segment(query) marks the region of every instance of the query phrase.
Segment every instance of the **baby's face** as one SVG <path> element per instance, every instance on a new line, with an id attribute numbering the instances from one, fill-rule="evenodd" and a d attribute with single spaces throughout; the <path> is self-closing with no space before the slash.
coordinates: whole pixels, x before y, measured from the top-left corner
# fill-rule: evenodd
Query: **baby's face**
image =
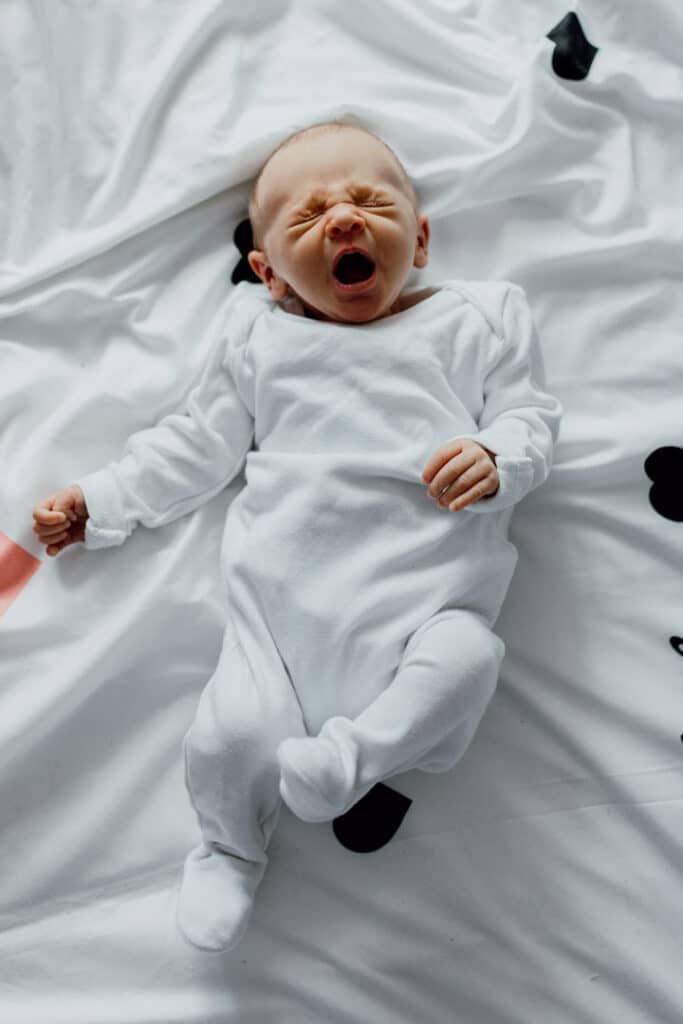
<path id="1" fill-rule="evenodd" d="M 248 257 L 251 268 L 264 282 L 277 302 L 291 292 L 300 299 L 309 315 L 325 320 L 358 323 L 374 320 L 398 310 L 397 300 L 412 266 L 426 266 L 429 231 L 427 216 L 416 214 L 390 153 L 381 144 L 363 132 L 348 130 L 306 137 L 279 151 L 265 168 L 259 184 L 258 202 L 265 227 L 262 240 L 263 250 L 252 250 Z M 358 256 L 337 262 L 340 252 L 349 246 L 361 249 L 370 257 L 367 261 Z"/>

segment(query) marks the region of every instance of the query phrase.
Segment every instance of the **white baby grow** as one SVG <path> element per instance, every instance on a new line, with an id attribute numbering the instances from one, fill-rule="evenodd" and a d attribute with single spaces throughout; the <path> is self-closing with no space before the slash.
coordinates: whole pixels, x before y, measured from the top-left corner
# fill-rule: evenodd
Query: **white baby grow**
<path id="1" fill-rule="evenodd" d="M 183 745 L 186 783 L 203 835 L 198 850 L 186 862 L 177 918 L 182 931 L 203 949 L 233 947 L 244 931 L 254 887 L 260 881 L 281 799 L 303 821 L 331 821 L 343 815 L 377 783 L 411 767 L 450 768 L 462 757 L 494 692 L 505 645 L 493 630 L 518 557 L 507 535 L 513 505 L 548 478 L 561 415 L 560 402 L 546 391 L 539 343 L 524 293 L 507 283 L 445 281 L 430 296 L 393 315 L 361 325 L 332 324 L 284 311 L 262 286 L 241 282 L 228 303 L 217 346 L 184 407 L 128 439 L 121 459 L 76 481 L 87 501 L 86 550 L 123 543 L 138 523 L 156 529 L 199 507 L 235 478 L 246 458 L 245 486 L 228 510 L 220 553 L 229 606 L 220 657 Z M 421 473 L 430 456 L 452 438 L 469 438 L 497 454 L 498 490 L 450 516 L 428 497 Z"/>

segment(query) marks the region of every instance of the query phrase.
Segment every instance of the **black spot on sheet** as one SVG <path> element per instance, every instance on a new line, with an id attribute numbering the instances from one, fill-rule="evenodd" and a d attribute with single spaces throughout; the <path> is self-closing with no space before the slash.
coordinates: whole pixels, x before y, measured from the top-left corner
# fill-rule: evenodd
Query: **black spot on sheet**
<path id="1" fill-rule="evenodd" d="M 644 463 L 644 471 L 653 483 L 649 492 L 649 500 L 654 510 L 667 519 L 677 522 L 683 522 L 683 448 L 676 446 L 665 446 L 656 449 L 648 455 Z M 675 635 L 668 638 L 670 645 L 677 654 L 683 657 L 683 637 Z M 683 734 L 680 739 L 683 743 Z"/>
<path id="2" fill-rule="evenodd" d="M 546 36 L 555 43 L 552 59 L 552 66 L 554 71 L 559 77 L 570 80 L 581 80 L 586 78 L 598 49 L 589 42 L 584 33 L 577 15 L 573 12 L 569 12 Z"/>
<path id="3" fill-rule="evenodd" d="M 673 636 L 669 638 L 670 644 L 676 652 L 683 657 L 683 638 L 678 636 Z"/>
<path id="4" fill-rule="evenodd" d="M 345 814 L 335 819 L 332 824 L 334 833 L 341 845 L 354 852 L 363 853 L 374 852 L 388 843 L 400 826 L 412 802 L 409 798 L 382 783 L 378 783 Z"/>
<path id="5" fill-rule="evenodd" d="M 253 235 L 250 221 L 247 217 L 239 223 L 233 235 L 233 241 L 242 256 L 231 274 L 231 283 L 236 284 L 243 280 L 253 283 L 261 283 L 261 279 L 254 272 L 249 264 L 247 257 L 249 252 L 253 249 Z"/>
<path id="6" fill-rule="evenodd" d="M 645 460 L 644 471 L 653 483 L 649 493 L 649 499 L 652 506 L 661 516 L 676 522 L 683 522 L 683 448 L 675 446 L 665 446 L 654 450 Z"/>

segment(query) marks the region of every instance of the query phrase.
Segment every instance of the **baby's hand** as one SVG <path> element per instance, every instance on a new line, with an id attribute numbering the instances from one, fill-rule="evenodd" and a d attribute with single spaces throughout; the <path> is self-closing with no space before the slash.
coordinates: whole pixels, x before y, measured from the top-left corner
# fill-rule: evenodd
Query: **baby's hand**
<path id="1" fill-rule="evenodd" d="M 47 553 L 51 558 L 68 545 L 85 540 L 85 525 L 88 518 L 88 512 L 83 493 L 78 485 L 71 485 L 66 488 L 58 491 L 37 504 L 33 510 L 34 525 L 33 529 L 41 542 L 47 545 Z"/>
<path id="2" fill-rule="evenodd" d="M 459 510 L 471 503 L 497 492 L 499 485 L 499 477 L 495 462 L 495 454 L 472 440 L 455 438 L 443 445 L 433 453 L 425 465 L 422 476 L 423 481 L 429 484 L 428 494 L 436 499 L 439 506 L 444 508 L 448 505 L 451 511 Z"/>

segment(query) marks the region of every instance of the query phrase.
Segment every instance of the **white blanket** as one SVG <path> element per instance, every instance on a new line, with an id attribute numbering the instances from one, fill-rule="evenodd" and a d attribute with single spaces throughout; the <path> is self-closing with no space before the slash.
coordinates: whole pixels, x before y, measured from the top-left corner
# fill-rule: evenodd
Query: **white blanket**
<path id="1" fill-rule="evenodd" d="M 683 596 L 681 261 L 683 254 L 682 14 L 671 0 L 634 5 L 598 0 L 573 6 L 596 53 L 585 79 L 566 79 L 554 70 L 550 32 L 568 11 L 558 0 L 459 2 L 284 0 L 123 0 L 116 4 L 14 0 L 0 6 L 0 666 L 0 893 L 0 1019 L 8 1024 L 206 1024 L 359 1024 L 507 1024 L 599 1022 L 675 1024 L 683 1004 L 680 921 Z M 124 547 L 47 557 L 31 530 L 31 508 L 40 498 L 118 456 L 127 437 L 177 407 L 200 376 L 239 255 L 232 241 L 254 174 L 273 147 L 298 127 L 352 113 L 394 147 L 412 177 L 432 228 L 430 265 L 410 279 L 410 288 L 450 278 L 509 279 L 525 288 L 538 326 L 549 386 L 565 410 L 551 478 L 516 507 L 510 531 L 520 559 L 496 629 L 508 647 L 497 692 L 466 758 L 447 775 L 403 774 L 390 783 L 414 801 L 395 839 L 372 855 L 351 854 L 325 825 L 306 825 L 283 811 L 249 934 L 236 952 L 212 957 L 192 950 L 176 935 L 171 909 L 180 866 L 198 831 L 184 788 L 180 742 L 218 655 L 226 607 L 218 559 L 222 523 L 240 480 L 193 513 L 154 531 L 140 527 Z"/>

